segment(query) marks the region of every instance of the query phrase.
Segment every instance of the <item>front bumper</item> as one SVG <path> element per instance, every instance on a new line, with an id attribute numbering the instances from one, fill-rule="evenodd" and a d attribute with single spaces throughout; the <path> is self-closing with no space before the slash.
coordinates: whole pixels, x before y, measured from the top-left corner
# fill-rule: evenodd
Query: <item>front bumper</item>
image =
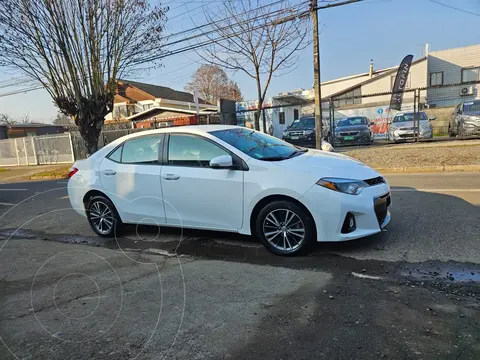
<path id="1" fill-rule="evenodd" d="M 395 130 L 393 131 L 389 131 L 388 136 L 389 140 L 399 141 L 413 139 L 415 138 L 415 134 L 414 130 Z M 429 139 L 433 138 L 433 133 L 432 129 L 422 130 L 421 128 L 418 134 L 419 139 Z"/>
<path id="2" fill-rule="evenodd" d="M 316 140 L 315 136 L 307 136 L 303 137 L 294 138 L 288 137 L 282 137 L 282 141 L 283 140 L 294 145 L 309 147 L 315 147 L 316 145 Z"/>
<path id="3" fill-rule="evenodd" d="M 314 219 L 316 226 L 318 242 L 335 242 L 346 241 L 360 238 L 375 234 L 379 232 L 388 225 L 391 219 L 390 208 L 390 199 L 387 207 L 375 206 L 376 199 L 385 199 L 384 205 L 386 202 L 386 198 L 390 196 L 390 189 L 387 183 L 383 183 L 365 188 L 359 195 L 350 195 L 337 192 L 315 185 L 311 188 L 299 199 L 310 211 Z M 349 212 L 355 215 L 356 229 L 352 232 L 344 234 L 341 230 L 346 216 Z"/>
<path id="4" fill-rule="evenodd" d="M 480 136 L 480 125 L 464 123 L 461 128 L 462 134 L 466 136 Z"/>
<path id="5" fill-rule="evenodd" d="M 343 136 L 339 134 L 335 134 L 335 144 L 368 144 L 372 142 L 372 138 L 370 134 L 368 133 L 360 133 L 360 134 L 353 136 Z"/>

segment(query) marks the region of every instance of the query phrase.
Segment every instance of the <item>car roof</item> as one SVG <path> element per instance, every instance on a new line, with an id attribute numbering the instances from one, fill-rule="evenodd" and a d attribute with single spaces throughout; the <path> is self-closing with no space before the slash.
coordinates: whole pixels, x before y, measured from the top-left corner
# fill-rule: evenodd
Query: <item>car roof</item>
<path id="1" fill-rule="evenodd" d="M 244 127 L 229 125 L 189 125 L 187 126 L 165 127 L 166 128 L 148 130 L 140 131 L 122 137 L 121 139 L 125 140 L 136 137 L 150 135 L 166 133 L 177 133 L 186 132 L 196 134 L 202 134 L 209 133 L 213 131 L 233 129 L 237 128 L 244 129 L 246 128 Z"/>

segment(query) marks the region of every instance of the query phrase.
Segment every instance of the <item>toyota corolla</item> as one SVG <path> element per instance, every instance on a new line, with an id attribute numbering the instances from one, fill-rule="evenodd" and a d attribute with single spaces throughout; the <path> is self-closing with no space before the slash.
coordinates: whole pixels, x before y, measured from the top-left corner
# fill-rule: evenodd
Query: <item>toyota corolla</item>
<path id="1" fill-rule="evenodd" d="M 141 224 L 227 231 L 256 236 L 271 252 L 281 255 L 293 255 L 305 250 L 315 242 L 352 240 L 380 232 L 390 221 L 390 189 L 385 179 L 375 171 L 362 163 L 344 155 L 300 148 L 263 133 L 241 127 L 216 125 L 168 128 L 141 132 L 120 138 L 104 147 L 85 160 L 77 161 L 71 169 L 68 187 L 69 198 L 74 209 L 86 217 L 93 231 L 103 237 L 114 237 L 120 233 L 124 224 Z"/>

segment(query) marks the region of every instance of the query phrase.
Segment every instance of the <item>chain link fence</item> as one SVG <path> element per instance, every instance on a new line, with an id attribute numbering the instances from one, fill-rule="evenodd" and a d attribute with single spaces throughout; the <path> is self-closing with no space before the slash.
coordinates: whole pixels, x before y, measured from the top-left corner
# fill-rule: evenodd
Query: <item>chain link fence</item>
<path id="1" fill-rule="evenodd" d="M 404 90 L 402 106 L 400 110 L 390 109 L 391 92 L 334 97 L 330 99 L 328 114 L 324 114 L 330 124 L 331 132 L 330 140 L 340 145 L 367 143 L 367 133 L 371 134 L 372 142 L 396 143 L 411 141 L 433 141 L 440 140 L 480 138 L 480 83 L 475 82 Z M 360 125 L 363 121 L 369 124 L 368 130 Z M 357 120 L 359 126 L 354 127 Z"/>

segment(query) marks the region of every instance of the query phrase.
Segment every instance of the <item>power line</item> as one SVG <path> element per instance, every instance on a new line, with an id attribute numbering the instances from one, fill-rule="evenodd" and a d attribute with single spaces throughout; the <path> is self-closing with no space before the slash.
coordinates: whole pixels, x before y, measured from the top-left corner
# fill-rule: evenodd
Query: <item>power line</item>
<path id="1" fill-rule="evenodd" d="M 447 4 L 434 0 L 430 0 L 430 1 L 439 5 L 445 6 L 446 7 L 452 9 L 469 14 L 477 16 L 480 16 L 480 14 L 466 10 L 453 6 Z"/>
<path id="2" fill-rule="evenodd" d="M 250 29 L 233 33 L 226 37 L 218 37 L 214 39 L 210 39 L 194 45 L 185 46 L 185 47 L 173 50 L 164 54 L 156 55 L 150 57 L 137 62 L 137 64 L 140 64 L 157 60 L 170 56 L 193 50 L 205 46 L 220 42 L 236 36 L 241 35 L 249 31 L 253 31 L 261 28 L 266 26 L 268 24 L 264 23 Z M 304 11 L 289 15 L 285 17 L 272 21 L 271 23 L 277 23 L 279 24 L 283 22 L 291 21 L 298 18 L 303 18 L 309 16 L 310 12 L 309 10 Z"/>
<path id="3" fill-rule="evenodd" d="M 211 22 L 188 29 L 172 34 L 166 36 L 166 39 L 177 36 L 182 34 L 201 29 L 202 28 L 217 24 L 225 21 L 231 19 L 228 17 L 224 18 Z M 257 8 L 246 11 L 242 13 L 238 14 L 238 16 L 241 16 L 247 14 L 251 12 L 260 10 L 267 7 L 271 7 L 286 1 L 287 0 L 281 0 L 265 5 L 261 6 Z M 171 18 L 167 20 L 171 20 L 173 18 Z"/>

